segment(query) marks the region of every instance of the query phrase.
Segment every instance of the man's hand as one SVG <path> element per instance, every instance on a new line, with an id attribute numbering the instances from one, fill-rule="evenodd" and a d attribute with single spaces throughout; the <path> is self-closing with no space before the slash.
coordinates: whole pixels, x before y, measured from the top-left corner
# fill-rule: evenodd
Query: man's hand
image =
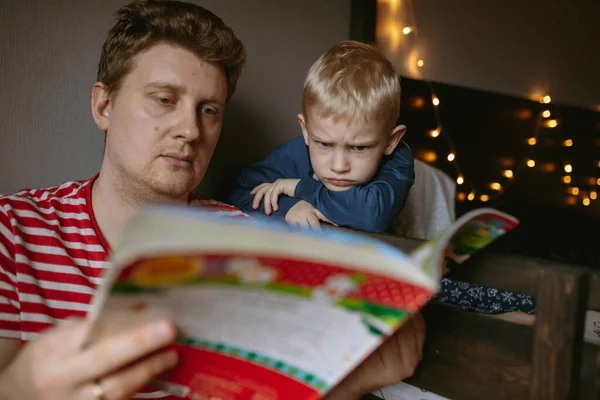
<path id="1" fill-rule="evenodd" d="M 365 361 L 326 396 L 324 400 L 356 400 L 368 393 L 381 388 L 401 381 L 412 376 L 422 357 L 425 335 L 425 323 L 420 313 L 410 319 L 398 332 L 381 345 L 379 349 L 368 357 Z"/>
<path id="2" fill-rule="evenodd" d="M 265 214 L 270 215 L 272 210 L 277 212 L 278 208 L 278 199 L 280 195 L 286 195 L 290 197 L 294 197 L 295 188 L 301 179 L 279 179 L 272 183 L 264 183 L 254 188 L 250 193 L 255 195 L 253 202 L 253 209 L 258 209 L 261 201 L 264 197 L 264 204 Z"/>
<path id="3" fill-rule="evenodd" d="M 315 208 L 309 203 L 303 200 L 301 200 L 292 207 L 287 213 L 284 220 L 291 226 L 310 227 L 314 229 L 320 229 L 320 221 L 322 221 L 335 225 L 322 214 L 319 210 Z"/>
<path id="4" fill-rule="evenodd" d="M 152 379 L 175 365 L 177 361 L 177 354 L 173 351 L 159 351 L 173 340 L 176 333 L 172 323 L 164 319 L 142 324 L 133 328 L 111 336 L 104 337 L 82 351 L 89 322 L 79 319 L 69 319 L 45 332 L 38 340 L 28 343 L 0 375 L 0 396 L 1 400 L 22 399 L 86 399 L 93 400 L 99 384 L 106 400 L 128 399 Z"/>

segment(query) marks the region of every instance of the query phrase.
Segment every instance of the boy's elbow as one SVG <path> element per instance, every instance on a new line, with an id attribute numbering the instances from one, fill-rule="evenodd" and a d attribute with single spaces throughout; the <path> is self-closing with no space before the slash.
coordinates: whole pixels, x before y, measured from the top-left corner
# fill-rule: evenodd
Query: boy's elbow
<path id="1" fill-rule="evenodd" d="M 376 213 L 368 215 L 365 215 L 355 221 L 355 226 L 352 228 L 368 232 L 377 233 L 385 233 L 391 224 L 391 218 L 387 215 Z"/>

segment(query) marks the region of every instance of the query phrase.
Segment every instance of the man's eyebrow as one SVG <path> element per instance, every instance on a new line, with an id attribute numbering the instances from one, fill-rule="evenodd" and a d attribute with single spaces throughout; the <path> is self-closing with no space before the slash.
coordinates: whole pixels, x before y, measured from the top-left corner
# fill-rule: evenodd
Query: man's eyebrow
<path id="1" fill-rule="evenodd" d="M 177 92 L 183 92 L 186 90 L 183 86 L 170 83 L 166 82 L 162 82 L 158 81 L 160 82 L 152 82 L 145 85 L 146 90 L 147 89 L 154 89 L 169 90 Z"/>
<path id="2" fill-rule="evenodd" d="M 220 105 L 224 107 L 225 107 L 225 102 L 218 99 L 213 96 L 210 96 L 203 102 L 208 103 L 215 103 Z"/>
<path id="3" fill-rule="evenodd" d="M 183 93 L 186 91 L 185 87 L 180 85 L 164 82 L 152 82 L 143 86 L 147 89 L 165 90 L 172 91 L 178 93 Z M 215 103 L 220 105 L 224 107 L 226 102 L 220 100 L 213 96 L 210 96 L 205 99 L 203 99 L 202 103 Z"/>

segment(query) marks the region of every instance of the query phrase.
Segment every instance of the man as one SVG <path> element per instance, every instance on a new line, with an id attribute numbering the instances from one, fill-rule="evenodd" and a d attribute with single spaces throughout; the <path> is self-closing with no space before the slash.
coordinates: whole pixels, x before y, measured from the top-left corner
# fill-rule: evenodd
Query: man
<path id="1" fill-rule="evenodd" d="M 83 182 L 67 182 L 56 188 L 23 191 L 11 196 L 0 197 L 0 382 L 0 399 L 128 399 L 154 377 L 176 364 L 177 355 L 161 349 L 175 338 L 175 328 L 170 320 L 158 320 L 84 347 L 87 326 L 82 320 L 101 277 L 110 248 L 119 242 L 124 224 L 141 205 L 157 202 L 177 202 L 239 214 L 235 208 L 212 201 L 202 201 L 192 196 L 192 190 L 201 182 L 219 137 L 226 103 L 233 94 L 246 57 L 245 49 L 233 32 L 216 16 L 203 8 L 187 3 L 151 0 L 133 2 L 121 8 L 103 46 L 97 81 L 92 90 L 92 113 L 97 126 L 106 134 L 106 147 L 99 175 Z M 423 324 L 417 318 L 407 329 L 380 349 L 380 354 L 370 358 L 331 394 L 331 399 L 351 399 L 376 388 L 402 379 L 411 374 L 419 360 L 422 348 Z"/>

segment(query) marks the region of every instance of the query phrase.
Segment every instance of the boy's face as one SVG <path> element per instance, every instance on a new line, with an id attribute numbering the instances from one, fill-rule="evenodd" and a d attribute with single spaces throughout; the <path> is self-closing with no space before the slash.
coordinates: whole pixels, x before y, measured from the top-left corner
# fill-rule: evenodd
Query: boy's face
<path id="1" fill-rule="evenodd" d="M 366 184 L 372 179 L 376 172 L 383 155 L 388 155 L 393 152 L 406 130 L 406 126 L 400 125 L 390 130 L 386 129 L 386 121 L 372 121 L 368 123 L 349 123 L 342 119 L 336 121 L 332 118 L 323 118 L 310 114 L 307 119 L 302 113 L 298 117 L 301 126 L 305 142 L 308 146 L 312 168 L 319 179 L 330 191 L 344 191 L 358 185 Z"/>
<path id="2" fill-rule="evenodd" d="M 102 172 L 110 174 L 130 190 L 134 190 L 141 195 L 157 195 L 175 199 L 184 199 L 202 180 L 220 135 L 227 94 L 227 82 L 223 68 L 204 61 L 188 50 L 165 43 L 159 43 L 138 55 L 131 71 L 124 79 L 121 88 L 115 93 L 109 94 L 103 84 L 95 84 L 93 96 L 93 107 L 94 117 L 100 129 L 108 132 Z"/>

